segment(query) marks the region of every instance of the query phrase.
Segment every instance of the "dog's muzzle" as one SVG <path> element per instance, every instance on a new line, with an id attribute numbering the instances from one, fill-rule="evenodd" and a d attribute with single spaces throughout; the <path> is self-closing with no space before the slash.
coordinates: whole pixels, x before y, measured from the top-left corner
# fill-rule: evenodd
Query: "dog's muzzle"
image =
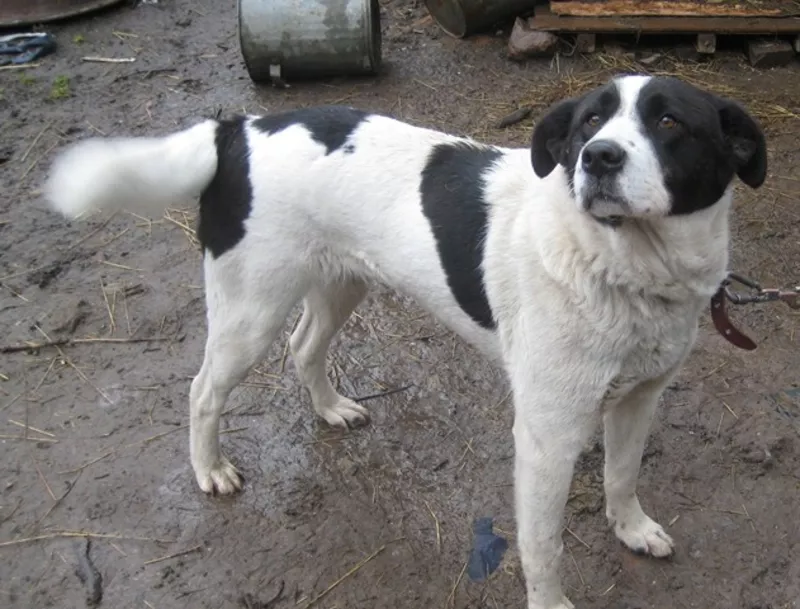
<path id="1" fill-rule="evenodd" d="M 601 139 L 590 142 L 584 148 L 581 153 L 581 165 L 584 172 L 589 176 L 599 179 L 606 179 L 619 173 L 624 167 L 627 155 L 624 149 L 614 141 Z"/>
<path id="2" fill-rule="evenodd" d="M 604 224 L 617 225 L 623 215 L 629 213 L 630 207 L 625 199 L 619 193 L 617 183 L 618 178 L 625 165 L 627 158 L 626 151 L 618 144 L 612 140 L 600 139 L 588 143 L 581 152 L 580 159 L 580 169 L 582 177 L 579 195 L 582 209 Z"/>

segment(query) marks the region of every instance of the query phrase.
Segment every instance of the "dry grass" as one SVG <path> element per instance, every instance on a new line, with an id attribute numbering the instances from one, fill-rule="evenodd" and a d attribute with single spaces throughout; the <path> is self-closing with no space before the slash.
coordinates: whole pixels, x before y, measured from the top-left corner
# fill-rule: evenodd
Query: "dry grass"
<path id="1" fill-rule="evenodd" d="M 327 588 L 307 602 L 303 608 L 306 609 L 316 604 L 326 596 L 334 589 L 347 579 L 354 575 L 365 565 L 374 559 L 379 555 L 391 544 L 404 540 L 404 537 L 400 537 L 389 542 L 380 547 L 368 556 L 351 568 L 346 573 L 331 584 Z"/>
<path id="2" fill-rule="evenodd" d="M 627 54 L 597 52 L 587 58 L 594 68 L 577 73 L 561 72 L 556 64 L 552 78 L 538 82 L 522 80 L 525 93 L 520 95 L 519 104 L 503 103 L 486 103 L 486 120 L 468 135 L 488 142 L 496 138 L 496 126 L 500 120 L 521 106 L 533 107 L 533 119 L 541 116 L 545 109 L 564 99 L 582 94 L 605 83 L 613 76 L 623 73 L 646 73 L 656 76 L 675 77 L 701 88 L 738 101 L 746 106 L 768 132 L 777 130 L 787 121 L 800 118 L 800 113 L 789 100 L 784 103 L 774 95 L 774 90 L 767 90 L 756 87 L 743 87 L 732 84 L 716 61 L 692 62 L 682 61 L 665 55 L 652 67 L 648 67 Z M 531 126 L 528 119 L 506 129 L 512 139 L 529 138 Z"/>

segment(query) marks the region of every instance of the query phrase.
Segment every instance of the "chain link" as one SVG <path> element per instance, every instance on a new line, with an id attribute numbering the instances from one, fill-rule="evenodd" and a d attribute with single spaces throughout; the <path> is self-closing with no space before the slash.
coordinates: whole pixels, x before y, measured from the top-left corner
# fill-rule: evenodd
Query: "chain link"
<path id="1" fill-rule="evenodd" d="M 765 289 L 757 282 L 740 274 L 731 272 L 723 283 L 723 287 L 726 298 L 732 303 L 737 305 L 757 303 L 774 302 L 778 301 L 783 302 L 793 309 L 800 309 L 800 285 L 793 289 L 785 290 L 770 288 Z M 745 293 L 733 291 L 728 287 L 733 283 L 737 283 L 751 290 L 751 293 Z"/>

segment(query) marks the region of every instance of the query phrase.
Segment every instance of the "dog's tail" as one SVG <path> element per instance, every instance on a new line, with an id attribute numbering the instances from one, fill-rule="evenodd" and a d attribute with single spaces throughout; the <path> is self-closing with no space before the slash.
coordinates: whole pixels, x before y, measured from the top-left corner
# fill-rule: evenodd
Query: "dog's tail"
<path id="1" fill-rule="evenodd" d="M 216 141 L 216 135 L 219 124 L 213 120 L 207 120 L 186 130 L 159 138 L 94 138 L 78 142 L 56 158 L 45 187 L 46 198 L 56 210 L 71 218 L 99 209 L 125 209 L 144 213 L 161 212 L 171 204 L 199 196 L 215 176 L 218 164 Z"/>

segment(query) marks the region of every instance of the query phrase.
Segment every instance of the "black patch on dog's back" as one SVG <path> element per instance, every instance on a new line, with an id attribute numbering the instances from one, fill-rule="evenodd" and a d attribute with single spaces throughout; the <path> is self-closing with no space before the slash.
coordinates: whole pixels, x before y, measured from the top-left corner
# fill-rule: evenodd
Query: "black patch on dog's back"
<path id="1" fill-rule="evenodd" d="M 420 191 L 423 211 L 430 223 L 435 237 L 441 262 L 447 277 L 448 284 L 457 302 L 472 319 L 485 328 L 495 328 L 495 323 L 485 291 L 482 268 L 484 241 L 487 229 L 488 213 L 484 190 L 484 174 L 502 154 L 499 150 L 462 143 L 439 144 L 434 148 L 421 175 Z"/>
<path id="2" fill-rule="evenodd" d="M 355 130 L 370 114 L 363 111 L 343 106 L 322 106 L 295 110 L 262 117 L 254 121 L 253 126 L 265 133 L 272 135 L 281 131 L 293 125 L 302 125 L 310 132 L 313 139 L 326 147 L 326 154 L 330 154 L 344 146 L 350 136 Z M 354 147 L 350 144 L 344 152 L 349 153 L 354 152 Z"/>
<path id="3" fill-rule="evenodd" d="M 244 128 L 244 116 L 228 120 L 220 120 L 217 128 L 215 140 L 217 159 L 217 172 L 202 194 L 199 201 L 199 219 L 197 235 L 203 249 L 210 251 L 213 257 L 217 258 L 235 246 L 245 235 L 244 223 L 251 211 L 252 191 L 249 175 L 249 149 Z"/>
<path id="4" fill-rule="evenodd" d="M 245 131 L 246 117 L 238 117 L 228 120 L 219 120 L 215 141 L 217 156 L 217 172 L 200 198 L 199 224 L 197 234 L 202 247 L 216 258 L 233 248 L 245 235 L 244 221 L 249 217 L 252 206 L 252 189 L 250 181 L 249 148 Z M 353 144 L 346 142 L 357 126 L 369 116 L 366 112 L 342 106 L 322 106 L 291 111 L 259 118 L 252 122 L 253 127 L 267 134 L 277 133 L 292 125 L 300 124 L 309 130 L 313 139 L 326 147 L 326 155 L 344 147 L 344 152 L 350 154 L 355 151 Z M 257 168 L 266 172 L 270 168 Z"/>

